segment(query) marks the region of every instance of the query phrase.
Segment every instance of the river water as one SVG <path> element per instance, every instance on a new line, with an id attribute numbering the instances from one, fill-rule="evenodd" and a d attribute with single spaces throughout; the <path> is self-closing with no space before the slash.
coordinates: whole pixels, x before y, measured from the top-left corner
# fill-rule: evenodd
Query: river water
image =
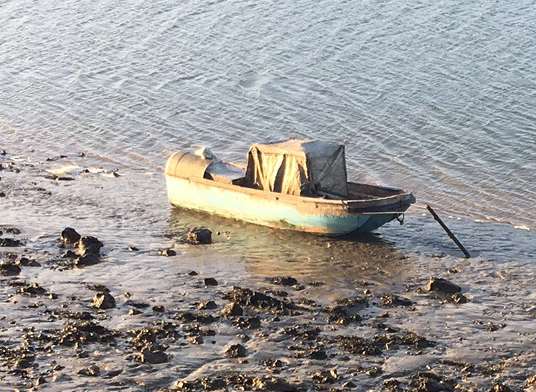
<path id="1" fill-rule="evenodd" d="M 456 277 L 467 290 L 476 281 L 504 291 L 510 278 L 521 289 L 503 302 L 496 298 L 493 306 L 504 308 L 514 304 L 519 329 L 527 319 L 520 315 L 529 307 L 531 279 L 535 275 L 536 211 L 536 2 L 454 1 L 263 1 L 63 1 L 59 3 L 9 0 L 0 2 L 0 145 L 18 165 L 29 165 L 24 178 L 5 176 L 0 183 L 8 197 L 0 199 L 0 223 L 20 226 L 30 241 L 45 241 L 44 252 L 61 229 L 68 225 L 104 240 L 114 271 L 94 269 L 90 277 L 111 284 L 121 275 L 124 289 L 153 292 L 162 298 L 174 287 L 168 272 L 191 268 L 234 282 L 243 278 L 255 280 L 278 273 L 327 282 L 316 294 L 325 301 L 353 291 L 357 281 L 371 281 L 382 287 L 403 287 L 417 277 L 443 272 L 451 265 L 463 266 L 468 273 Z M 395 186 L 414 192 L 418 203 L 407 213 L 405 226 L 392 223 L 370 236 L 338 241 L 268 229 L 170 208 L 166 199 L 162 165 L 173 150 L 207 145 L 221 157 L 233 160 L 244 159 L 249 144 L 290 137 L 311 138 L 345 143 L 351 179 Z M 156 256 L 155 249 L 168 245 L 189 227 L 202 225 L 219 232 L 213 247 L 201 250 L 177 244 L 179 265 Z M 464 263 L 458 251 L 423 209 L 426 202 L 433 205 L 476 258 Z M 57 183 L 43 177 L 44 170 L 64 170 L 76 180 Z M 88 279 L 77 274 L 64 278 L 50 271 L 33 277 L 43 282 Z M 125 249 L 129 243 L 148 251 L 132 258 Z M 505 346 L 514 341 L 515 327 L 503 335 Z M 453 313 L 436 314 L 435 324 L 454 317 Z M 470 297 L 478 303 L 485 290 L 476 288 Z M 466 313 L 455 314 L 461 328 L 472 309 Z M 44 187 L 52 196 L 31 188 Z M 108 175 L 117 168 L 120 178 Z M 61 154 L 68 158 L 47 161 Z M 93 173 L 78 174 L 88 167 Z"/>

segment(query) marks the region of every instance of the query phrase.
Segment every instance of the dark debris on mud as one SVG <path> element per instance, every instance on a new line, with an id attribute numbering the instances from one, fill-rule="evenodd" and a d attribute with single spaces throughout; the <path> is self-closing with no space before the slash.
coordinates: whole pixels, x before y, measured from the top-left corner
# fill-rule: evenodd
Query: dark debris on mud
<path id="1" fill-rule="evenodd" d="M 457 365 L 442 361 L 443 369 L 449 366 L 452 370 L 443 375 L 440 370 L 422 367 L 401 374 L 390 374 L 381 365 L 391 356 L 417 356 L 427 353 L 441 354 L 445 344 L 387 322 L 386 309 L 411 317 L 421 297 L 457 304 L 467 301 L 460 286 L 441 278 L 432 278 L 420 292 L 426 296 L 394 293 L 374 295 L 369 289 L 326 305 L 309 296 L 307 289 L 321 286 L 316 281 L 305 285 L 289 275 L 267 278 L 269 288 L 228 287 L 218 276 L 202 278 L 194 271 L 182 274 L 184 282 L 203 292 L 204 298 L 195 295 L 165 306 L 153 303 L 155 299 L 138 297 L 113 286 L 109 288 L 97 283 L 80 282 L 80 290 L 90 290 L 90 295 L 59 297 L 50 291 L 45 283 L 22 279 L 27 268 L 53 268 L 58 265 L 68 268 L 88 267 L 101 262 L 102 243 L 97 237 L 80 235 L 75 229 L 67 227 L 59 235 L 59 246 L 63 255 L 56 264 L 38 263 L 35 255 L 25 251 L 20 254 L 0 253 L 0 278 L 10 290 L 8 305 L 18 309 L 18 300 L 31 301 L 27 308 L 34 307 L 42 320 L 19 330 L 17 320 L 0 319 L 16 337 L 0 341 L 0 378 L 9 376 L 19 380 L 17 386 L 34 388 L 54 382 L 62 383 L 57 374 L 68 371 L 49 358 L 81 359 L 83 364 L 70 370 L 69 379 L 100 380 L 100 385 L 111 386 L 113 378 L 125 373 L 145 376 L 175 367 L 190 350 L 203 350 L 210 359 L 246 368 L 236 372 L 214 369 L 200 376 L 168 375 L 155 382 L 154 390 L 183 391 L 245 390 L 262 391 L 371 390 L 429 392 L 472 390 L 464 382 L 464 377 L 476 375 L 488 378 L 487 388 L 495 392 L 516 390 L 493 379 L 497 369 L 480 365 L 464 366 L 462 372 Z M 121 356 L 128 365 L 110 371 L 91 356 L 96 352 Z M 475 321 L 473 325 L 488 332 L 495 332 L 507 326 L 501 322 Z M 124 319 L 135 320 L 135 328 L 126 328 L 112 321 L 115 313 Z M 536 376 L 527 374 L 522 382 L 524 386 L 536 385 Z M 345 368 L 347 362 L 363 364 L 360 370 Z M 16 236 L 21 232 L 11 227 L 9 234 Z M 266 346 L 273 346 L 273 352 L 263 353 Z M 207 243 L 197 236 L 194 243 Z"/>

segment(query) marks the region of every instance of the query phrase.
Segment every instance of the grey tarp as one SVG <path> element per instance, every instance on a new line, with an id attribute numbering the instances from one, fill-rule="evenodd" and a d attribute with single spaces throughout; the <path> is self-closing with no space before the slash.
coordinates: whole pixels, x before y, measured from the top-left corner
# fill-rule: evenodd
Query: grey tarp
<path id="1" fill-rule="evenodd" d="M 249 184 L 263 190 L 295 195 L 314 195 L 321 191 L 337 195 L 343 197 L 347 196 L 347 177 L 344 150 L 344 146 L 339 144 L 317 141 L 293 140 L 268 144 L 253 144 L 249 151 L 246 179 Z"/>

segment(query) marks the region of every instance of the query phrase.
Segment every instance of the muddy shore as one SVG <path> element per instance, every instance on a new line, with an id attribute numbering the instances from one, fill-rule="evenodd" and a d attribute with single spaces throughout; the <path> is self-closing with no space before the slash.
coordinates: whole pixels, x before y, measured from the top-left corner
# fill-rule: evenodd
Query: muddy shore
<path id="1" fill-rule="evenodd" d="M 533 284 L 536 273 L 520 258 L 503 265 L 487 255 L 465 260 L 454 251 L 432 254 L 414 253 L 375 237 L 338 240 L 275 232 L 198 215 L 171 214 L 162 229 L 148 211 L 139 214 L 147 235 L 132 235 L 132 222 L 121 218 L 133 211 L 143 210 L 144 201 L 125 208 L 122 195 L 106 193 L 108 188 L 123 187 L 126 193 L 140 185 L 139 174 L 79 153 L 48 158 L 2 153 L 0 176 L 0 211 L 6 211 L 0 230 L 0 390 L 79 390 L 186 391 L 241 390 L 292 391 L 334 390 L 415 391 L 536 391 L 536 338 Z M 196 225 L 211 229 L 211 242 L 190 232 Z M 270 243 L 270 255 L 259 258 L 255 248 Z M 240 237 L 242 229 L 262 238 L 250 246 L 248 237 Z M 150 180 L 155 193 L 164 193 L 160 180 Z M 234 264 L 227 260 L 237 252 L 249 253 Z M 52 214 L 39 215 L 40 209 L 55 204 Z M 61 162 L 70 170 L 51 170 Z M 406 217 L 419 225 L 419 215 Z M 307 242 L 307 246 L 298 249 L 297 242 Z M 105 196 L 87 197 L 92 191 Z M 107 227 L 105 218 L 116 223 Z"/>

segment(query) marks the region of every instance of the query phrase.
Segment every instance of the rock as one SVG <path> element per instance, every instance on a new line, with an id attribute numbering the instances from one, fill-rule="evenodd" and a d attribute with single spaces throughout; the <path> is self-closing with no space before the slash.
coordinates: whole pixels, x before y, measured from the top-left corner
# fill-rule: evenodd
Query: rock
<path id="1" fill-rule="evenodd" d="M 200 310 L 212 310 L 217 308 L 218 306 L 214 301 L 210 300 L 209 301 L 205 301 L 199 304 L 197 307 Z"/>
<path id="2" fill-rule="evenodd" d="M 144 347 L 139 354 L 139 361 L 143 363 L 157 364 L 164 363 L 168 361 L 168 356 L 163 350 L 156 348 L 151 345 L 147 345 L 149 346 Z"/>
<path id="3" fill-rule="evenodd" d="M 209 229 L 201 228 L 193 228 L 187 233 L 187 237 L 186 241 L 191 244 L 208 244 L 212 243 L 212 233 Z"/>
<path id="4" fill-rule="evenodd" d="M 251 383 L 254 390 L 266 391 L 283 392 L 291 392 L 298 391 L 298 388 L 294 385 L 288 383 L 282 379 L 270 376 L 263 376 L 261 377 L 255 377 Z"/>
<path id="5" fill-rule="evenodd" d="M 316 372 L 313 376 L 313 381 L 321 384 L 332 383 L 338 380 L 339 377 L 337 373 L 337 371 L 334 367 L 334 369 L 328 370 L 324 370 Z"/>
<path id="6" fill-rule="evenodd" d="M 60 237 L 63 242 L 63 243 L 72 245 L 79 241 L 81 237 L 79 233 L 74 229 L 70 227 L 66 227 L 61 233 Z"/>
<path id="7" fill-rule="evenodd" d="M 255 329 L 260 328 L 261 324 L 260 319 L 257 317 L 240 317 L 232 324 L 235 326 L 241 329 Z"/>
<path id="8" fill-rule="evenodd" d="M 77 257 L 74 263 L 75 266 L 80 268 L 97 264 L 99 263 L 100 259 L 98 254 L 91 253 L 81 256 Z"/>
<path id="9" fill-rule="evenodd" d="M 80 369 L 78 372 L 79 375 L 89 377 L 96 377 L 100 375 L 100 368 L 96 365 L 95 365 L 88 366 L 90 367 Z"/>
<path id="10" fill-rule="evenodd" d="M 0 264 L 0 275 L 7 276 L 14 276 L 19 275 L 21 271 L 20 267 L 12 263 L 2 263 L 4 264 Z"/>
<path id="11" fill-rule="evenodd" d="M 365 373 L 371 377 L 376 377 L 382 374 L 383 372 L 382 368 L 377 366 L 376 366 L 369 368 Z"/>
<path id="12" fill-rule="evenodd" d="M 263 311 L 266 311 L 275 314 L 289 314 L 291 309 L 295 309 L 295 305 L 291 303 L 285 302 L 265 294 L 245 288 L 234 287 L 230 292 L 226 294 L 225 298 L 244 306 L 251 306 Z"/>
<path id="13" fill-rule="evenodd" d="M 513 390 L 506 385 L 502 383 L 498 382 L 499 383 L 495 383 L 489 390 L 489 392 L 510 392 Z"/>
<path id="14" fill-rule="evenodd" d="M 21 257 L 17 262 L 17 263 L 19 266 L 32 267 L 40 267 L 41 265 L 40 263 L 32 259 L 30 259 L 26 257 Z"/>
<path id="15" fill-rule="evenodd" d="M 165 311 L 165 307 L 162 305 L 156 305 L 152 307 L 153 312 L 160 313 L 164 312 Z"/>
<path id="16" fill-rule="evenodd" d="M 291 286 L 295 285 L 299 282 L 294 278 L 289 276 L 290 277 L 283 277 L 280 276 L 272 278 L 270 280 L 271 283 L 276 285 Z"/>
<path id="17" fill-rule="evenodd" d="M 420 372 L 413 376 L 410 385 L 415 391 L 424 392 L 454 392 L 455 389 L 453 385 L 451 385 L 449 381 L 443 379 L 438 375 L 434 373 L 430 372 Z"/>
<path id="18" fill-rule="evenodd" d="M 382 352 L 378 346 L 374 341 L 358 336 L 337 336 L 336 341 L 343 350 L 353 354 L 368 355 L 380 355 Z"/>
<path id="19" fill-rule="evenodd" d="M 414 305 L 414 303 L 410 300 L 406 298 L 393 294 L 385 294 L 380 298 L 380 302 L 383 307 L 388 307 L 403 306 L 405 307 Z"/>
<path id="20" fill-rule="evenodd" d="M 328 357 L 324 349 L 311 349 L 306 355 L 308 358 L 316 360 L 326 360 Z"/>
<path id="21" fill-rule="evenodd" d="M 85 236 L 81 237 L 77 244 L 80 255 L 85 256 L 91 254 L 98 256 L 100 254 L 100 250 L 103 246 L 103 243 L 95 237 L 91 236 Z"/>
<path id="22" fill-rule="evenodd" d="M 196 276 L 199 274 L 195 271 L 191 271 L 187 274 L 190 276 Z"/>
<path id="23" fill-rule="evenodd" d="M 205 314 L 188 312 L 179 312 L 173 317 L 185 323 L 187 323 L 196 322 L 202 324 L 208 324 L 212 323 L 218 319 L 209 314 Z"/>
<path id="24" fill-rule="evenodd" d="M 168 248 L 167 249 L 163 249 L 159 251 L 159 254 L 162 256 L 171 257 L 169 256 L 174 256 L 176 255 L 176 251 L 172 249 Z"/>
<path id="25" fill-rule="evenodd" d="M 129 245 L 128 248 L 129 251 L 135 252 L 139 251 L 139 248 L 135 246 Z"/>
<path id="26" fill-rule="evenodd" d="M 358 296 L 358 297 L 345 298 L 337 300 L 336 305 L 327 307 L 326 310 L 329 316 L 328 319 L 329 322 L 334 324 L 345 325 L 356 322 L 360 322 L 361 318 L 358 312 L 362 310 L 368 306 L 368 301 L 366 298 Z"/>
<path id="27" fill-rule="evenodd" d="M 94 308 L 101 309 L 108 309 L 115 308 L 116 304 L 114 297 L 108 292 L 100 292 L 96 294 L 95 295 L 92 300 L 92 305 Z"/>
<path id="28" fill-rule="evenodd" d="M 203 344 L 204 342 L 204 340 L 202 336 L 201 335 L 197 335 L 195 336 L 191 336 L 187 339 L 189 343 L 194 344 Z"/>
<path id="29" fill-rule="evenodd" d="M 127 300 L 125 303 L 125 305 L 134 307 L 135 308 L 140 309 L 144 309 L 149 307 L 150 305 L 146 303 L 140 302 L 136 302 L 131 300 Z"/>
<path id="30" fill-rule="evenodd" d="M 139 310 L 134 308 L 130 308 L 128 314 L 131 315 L 135 315 L 143 313 Z"/>
<path id="31" fill-rule="evenodd" d="M 246 349 L 243 345 L 239 344 L 236 344 L 229 346 L 225 352 L 226 357 L 234 358 L 245 357 L 247 353 Z"/>
<path id="32" fill-rule="evenodd" d="M 231 302 L 224 307 L 221 313 L 225 317 L 240 316 L 243 314 L 243 310 L 241 306 L 239 304 L 235 302 Z"/>
<path id="33" fill-rule="evenodd" d="M 33 385 L 37 387 L 42 385 L 48 382 L 46 380 L 43 376 L 40 376 L 33 381 Z"/>
<path id="34" fill-rule="evenodd" d="M 532 375 L 533 376 L 528 377 L 525 383 L 528 386 L 536 386 L 536 374 Z"/>
<path id="35" fill-rule="evenodd" d="M 25 283 L 16 291 L 20 294 L 24 294 L 33 296 L 36 295 L 43 295 L 47 294 L 47 291 L 37 283 L 35 282 L 31 282 L 33 283 Z"/>
<path id="36" fill-rule="evenodd" d="M 468 299 L 463 294 L 459 293 L 455 293 L 447 297 L 448 302 L 450 302 L 456 304 L 464 304 L 468 302 Z"/>
<path id="37" fill-rule="evenodd" d="M 2 191 L 0 193 L 0 197 L 6 197 L 6 193 Z"/>
<path id="38" fill-rule="evenodd" d="M 71 250 L 68 250 L 60 257 L 65 258 L 69 258 L 71 259 L 76 258 L 79 256 L 76 253 Z"/>
<path id="39" fill-rule="evenodd" d="M 204 281 L 205 286 L 217 286 L 218 284 L 217 280 L 211 277 L 209 278 L 205 278 Z"/>
<path id="40" fill-rule="evenodd" d="M 18 247 L 22 245 L 21 241 L 11 238 L 0 238 L 0 247 Z"/>
<path id="41" fill-rule="evenodd" d="M 119 368 L 118 369 L 114 369 L 107 371 L 105 375 L 104 374 L 104 378 L 109 379 L 109 378 L 113 378 L 117 376 L 123 372 L 123 369 Z"/>
<path id="42" fill-rule="evenodd" d="M 441 278 L 432 277 L 427 284 L 426 291 L 431 292 L 447 295 L 461 292 L 461 288 L 457 285 L 445 279 Z"/>

